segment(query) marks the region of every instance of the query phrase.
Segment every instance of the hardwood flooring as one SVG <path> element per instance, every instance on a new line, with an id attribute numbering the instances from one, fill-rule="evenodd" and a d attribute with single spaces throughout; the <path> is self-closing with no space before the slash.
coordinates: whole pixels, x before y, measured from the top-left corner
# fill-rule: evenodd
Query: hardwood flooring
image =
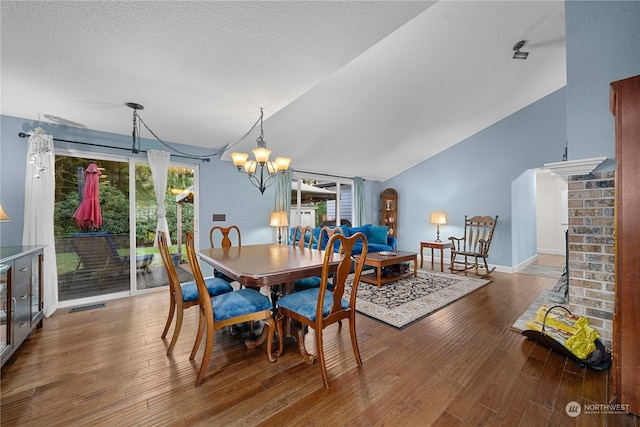
<path id="1" fill-rule="evenodd" d="M 357 316 L 357 328 L 363 367 L 355 365 L 347 328 L 330 327 L 325 333 L 326 356 L 331 387 L 325 390 L 317 365 L 305 365 L 291 342 L 276 363 L 268 363 L 264 347 L 248 351 L 238 336 L 231 336 L 227 330 L 217 332 L 214 352 L 203 385 L 193 386 L 202 355 L 202 348 L 193 364 L 188 358 L 195 335 L 196 309 L 188 310 L 173 356 L 166 356 L 167 342 L 160 339 L 168 308 L 168 297 L 164 291 L 107 302 L 106 307 L 72 313 L 61 309 L 44 321 L 44 328 L 36 330 L 2 369 L 1 390 L 1 421 L 3 426 L 113 425 L 122 426 L 155 425 L 236 425 L 295 426 L 302 425 L 479 426 L 640 426 L 636 416 L 597 413 L 569 417 L 564 409 L 571 400 L 582 404 L 606 404 L 609 400 L 609 373 L 580 368 L 566 358 L 530 342 L 509 328 L 542 289 L 553 287 L 554 279 L 527 275 L 494 273 L 490 284 L 401 331 L 363 316 Z M 308 350 L 315 351 L 311 333 L 306 340 Z"/>

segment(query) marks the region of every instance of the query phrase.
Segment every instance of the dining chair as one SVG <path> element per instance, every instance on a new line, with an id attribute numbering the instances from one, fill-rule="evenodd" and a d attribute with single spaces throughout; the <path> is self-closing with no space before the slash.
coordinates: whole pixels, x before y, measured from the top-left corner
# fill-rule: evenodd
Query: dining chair
<path id="1" fill-rule="evenodd" d="M 198 305 L 198 291 L 195 281 L 180 283 L 176 269 L 171 259 L 166 233 L 161 230 L 158 234 L 158 247 L 166 272 L 169 284 L 170 298 L 170 304 L 168 318 L 164 329 L 161 338 L 165 338 L 175 315 L 176 315 L 176 323 L 171 341 L 167 350 L 167 355 L 172 353 L 182 327 L 184 310 Z M 204 280 L 208 295 L 214 297 L 229 292 L 233 291 L 232 286 L 224 280 L 213 277 L 208 277 Z"/>
<path id="2" fill-rule="evenodd" d="M 323 226 L 320 231 L 316 246 L 317 250 L 323 250 L 322 242 L 328 241 L 331 236 L 335 234 L 340 234 L 344 235 L 343 229 L 339 227 L 333 227 Z M 321 277 L 317 276 L 296 280 L 294 286 L 295 293 L 296 292 L 319 287 L 321 282 Z M 313 231 L 311 229 L 311 237 L 309 241 L 310 242 L 308 247 L 311 248 L 312 246 Z M 330 280 L 327 284 L 330 290 L 334 287 Z M 294 233 L 294 241 L 295 239 L 295 231 Z"/>
<path id="3" fill-rule="evenodd" d="M 241 246 L 241 233 L 239 227 L 235 225 L 232 225 L 228 227 L 214 226 L 210 229 L 209 238 L 211 248 L 219 247 L 226 248 L 233 246 L 231 238 L 232 231 L 235 231 L 237 242 L 237 246 Z M 221 272 L 214 269 L 214 276 L 222 279 L 230 283 L 235 281 L 235 279 Z M 217 234 L 221 234 L 221 239 L 218 246 L 213 242 L 216 240 Z M 215 233 L 218 231 L 220 233 Z"/>
<path id="4" fill-rule="evenodd" d="M 359 232 L 350 237 L 335 233 L 329 240 L 325 248 L 323 266 L 320 287 L 293 293 L 280 298 L 278 304 L 277 324 L 279 340 L 278 356 L 283 352 L 283 336 L 285 319 L 296 321 L 315 330 L 315 336 L 317 356 L 323 379 L 326 389 L 330 385 L 326 369 L 323 342 L 323 331 L 326 327 L 343 319 L 348 319 L 351 341 L 357 364 L 361 367 L 362 363 L 358 347 L 355 327 L 356 295 L 368 248 L 367 240 L 363 233 Z M 333 290 L 328 290 L 327 285 L 330 275 L 330 264 L 336 245 L 340 245 L 339 250 L 342 257 L 333 276 Z M 345 292 L 346 282 L 351 272 L 353 263 L 355 268 L 349 300 L 343 298 Z M 354 259 L 352 255 L 354 246 L 358 241 L 362 241 L 362 251 L 360 256 Z M 302 333 L 298 335 L 299 339 L 303 339 Z"/>
<path id="5" fill-rule="evenodd" d="M 301 248 L 307 247 L 312 248 L 314 238 L 313 233 L 313 228 L 309 226 L 305 226 L 297 225 L 293 230 L 291 244 L 293 246 L 297 246 Z M 307 240 L 307 235 L 309 236 Z"/>
<path id="6" fill-rule="evenodd" d="M 198 291 L 199 317 L 199 325 L 195 343 L 190 356 L 190 360 L 194 359 L 203 337 L 205 335 L 205 347 L 202 362 L 194 384 L 198 385 L 202 383 L 213 349 L 215 331 L 225 327 L 251 321 L 263 321 L 263 335 L 267 332 L 267 354 L 270 362 L 275 362 L 276 358 L 272 353 L 272 344 L 276 326 L 272 316 L 272 304 L 269 298 L 254 289 L 244 288 L 230 292 L 211 298 L 207 295 L 206 287 L 195 251 L 193 233 L 187 233 L 186 244 L 188 258 L 193 272 Z"/>

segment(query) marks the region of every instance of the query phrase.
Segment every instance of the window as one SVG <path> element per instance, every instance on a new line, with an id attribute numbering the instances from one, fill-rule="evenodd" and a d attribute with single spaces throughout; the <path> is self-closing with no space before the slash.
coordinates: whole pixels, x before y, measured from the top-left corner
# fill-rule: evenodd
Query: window
<path id="1" fill-rule="evenodd" d="M 346 224 L 351 225 L 353 216 L 352 180 L 333 178 L 329 179 L 325 176 L 294 173 L 292 185 L 290 226 L 294 227 L 299 224 L 304 226 L 308 225 L 315 227 L 326 225 Z"/>

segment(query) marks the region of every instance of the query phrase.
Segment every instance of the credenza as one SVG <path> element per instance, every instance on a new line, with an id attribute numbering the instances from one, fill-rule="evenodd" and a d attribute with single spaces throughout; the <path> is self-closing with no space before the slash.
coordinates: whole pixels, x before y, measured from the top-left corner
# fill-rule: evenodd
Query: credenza
<path id="1" fill-rule="evenodd" d="M 34 328 L 42 327 L 43 319 L 42 280 L 43 252 L 44 246 L 12 246 L 10 247 L 0 247 L 0 366 L 4 364 L 26 339 Z"/>

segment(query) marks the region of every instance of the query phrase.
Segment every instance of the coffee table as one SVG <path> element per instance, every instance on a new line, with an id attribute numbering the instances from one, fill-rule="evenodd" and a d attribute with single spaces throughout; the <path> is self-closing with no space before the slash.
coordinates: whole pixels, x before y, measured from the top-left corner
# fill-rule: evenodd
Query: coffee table
<path id="1" fill-rule="evenodd" d="M 378 288 L 385 284 L 411 276 L 417 277 L 417 253 L 400 251 L 395 251 L 391 252 L 387 252 L 367 253 L 364 264 L 370 266 L 377 268 L 377 273 L 362 274 L 360 280 L 363 282 L 370 283 L 378 286 Z M 413 261 L 413 272 L 409 271 L 396 273 L 388 273 L 383 276 L 382 271 L 383 267 L 403 263 Z"/>

